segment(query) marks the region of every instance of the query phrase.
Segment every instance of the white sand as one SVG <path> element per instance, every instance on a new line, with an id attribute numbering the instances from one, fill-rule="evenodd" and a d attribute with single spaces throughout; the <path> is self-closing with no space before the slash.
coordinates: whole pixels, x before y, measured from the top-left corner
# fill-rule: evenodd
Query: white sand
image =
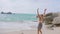
<path id="1" fill-rule="evenodd" d="M 27 30 L 29 29 L 25 30 L 21 30 L 20 28 L 15 29 L 17 28 L 13 29 L 15 28 L 10 29 L 12 28 L 9 29 L 5 28 L 0 28 L 0 34 L 37 34 L 37 29 L 31 29 Z M 60 27 L 57 27 L 53 30 L 51 30 L 47 29 L 45 25 L 43 25 L 42 32 L 44 34 L 60 34 Z"/>
<path id="2" fill-rule="evenodd" d="M 0 34 L 33 34 L 37 34 L 37 30 L 23 30 L 21 31 L 17 31 L 7 32 L 3 32 L 1 33 L 0 31 Z M 59 28 L 55 28 L 55 30 L 49 30 L 45 29 L 47 30 L 42 30 L 43 34 L 60 34 L 60 26 Z M 22 33 L 22 32 L 23 32 L 24 33 Z"/>

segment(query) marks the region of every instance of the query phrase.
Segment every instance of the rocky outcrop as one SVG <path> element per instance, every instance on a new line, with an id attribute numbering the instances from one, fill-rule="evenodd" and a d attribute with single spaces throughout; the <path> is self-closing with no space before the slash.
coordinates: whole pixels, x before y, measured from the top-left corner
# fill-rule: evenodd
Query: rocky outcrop
<path id="1" fill-rule="evenodd" d="M 2 12 L 0 13 L 3 14 L 13 14 L 10 12 L 6 12 L 8 13 Z"/>
<path id="2" fill-rule="evenodd" d="M 57 16 L 58 18 L 58 14 L 56 13 L 49 13 L 47 14 L 46 15 L 45 20 L 45 24 L 48 24 L 46 25 L 51 24 L 52 24 L 52 23 Z"/>
<path id="3" fill-rule="evenodd" d="M 55 24 L 60 24 L 60 17 L 56 17 L 56 19 L 55 17 L 52 23 Z"/>

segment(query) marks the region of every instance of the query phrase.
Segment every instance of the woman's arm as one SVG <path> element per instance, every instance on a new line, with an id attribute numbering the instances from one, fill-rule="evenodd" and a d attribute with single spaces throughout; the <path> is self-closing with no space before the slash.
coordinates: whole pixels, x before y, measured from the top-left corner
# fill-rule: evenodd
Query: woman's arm
<path id="1" fill-rule="evenodd" d="M 47 15 L 45 14 L 47 9 L 44 9 L 44 13 L 43 16 Z"/>
<path id="2" fill-rule="evenodd" d="M 39 7 L 37 10 L 37 17 L 39 17 L 40 16 L 39 11 Z"/>

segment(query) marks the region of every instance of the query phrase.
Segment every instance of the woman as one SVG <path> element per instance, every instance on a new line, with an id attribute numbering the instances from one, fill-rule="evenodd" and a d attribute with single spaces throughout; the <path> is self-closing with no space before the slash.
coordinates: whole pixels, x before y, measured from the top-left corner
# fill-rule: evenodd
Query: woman
<path id="1" fill-rule="evenodd" d="M 44 14 L 42 14 L 40 15 L 38 11 L 39 9 L 38 7 L 37 12 L 37 16 L 39 24 L 38 25 L 38 34 L 39 34 L 40 31 L 40 34 L 42 34 L 42 30 L 41 32 L 42 26 L 42 22 L 43 24 L 44 20 L 45 13 L 47 9 L 44 10 Z"/>

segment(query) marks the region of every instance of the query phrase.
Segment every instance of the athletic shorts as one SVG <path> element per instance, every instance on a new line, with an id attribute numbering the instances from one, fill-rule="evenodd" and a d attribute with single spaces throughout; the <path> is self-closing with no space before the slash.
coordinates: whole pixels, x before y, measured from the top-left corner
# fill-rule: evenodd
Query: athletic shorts
<path id="1" fill-rule="evenodd" d="M 42 23 L 39 23 L 38 26 L 38 30 L 41 30 L 42 26 Z"/>

